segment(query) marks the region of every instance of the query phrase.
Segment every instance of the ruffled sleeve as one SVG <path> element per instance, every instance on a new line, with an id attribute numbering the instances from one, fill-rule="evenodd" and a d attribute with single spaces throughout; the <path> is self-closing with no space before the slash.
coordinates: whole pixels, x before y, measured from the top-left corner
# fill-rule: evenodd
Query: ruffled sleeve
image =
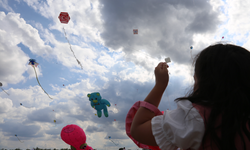
<path id="1" fill-rule="evenodd" d="M 182 100 L 177 103 L 177 109 L 175 110 L 170 110 L 172 111 L 166 110 L 164 113 L 164 115 L 156 116 L 153 118 L 151 122 L 152 126 L 152 131 L 155 138 L 157 144 L 161 150 L 175 150 L 179 147 L 183 149 L 197 149 L 200 147 L 205 130 L 204 123 L 203 119 L 199 113 L 196 108 L 194 108 L 191 102 L 187 100 Z"/>

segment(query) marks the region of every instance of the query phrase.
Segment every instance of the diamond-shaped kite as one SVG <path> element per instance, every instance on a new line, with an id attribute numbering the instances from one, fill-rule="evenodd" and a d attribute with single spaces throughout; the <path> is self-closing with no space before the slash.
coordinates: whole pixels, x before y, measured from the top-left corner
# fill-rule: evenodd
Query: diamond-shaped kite
<path id="1" fill-rule="evenodd" d="M 138 29 L 133 29 L 133 33 L 136 34 L 138 34 Z"/>

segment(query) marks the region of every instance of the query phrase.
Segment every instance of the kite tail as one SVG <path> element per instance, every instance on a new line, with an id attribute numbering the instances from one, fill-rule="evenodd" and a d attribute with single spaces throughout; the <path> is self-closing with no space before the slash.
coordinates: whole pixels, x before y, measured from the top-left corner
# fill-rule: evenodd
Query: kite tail
<path id="1" fill-rule="evenodd" d="M 9 97 L 9 94 L 1 87 L 1 88 Z"/>
<path id="2" fill-rule="evenodd" d="M 64 28 L 63 28 L 66 40 L 67 40 L 70 47 L 70 49 L 72 52 L 77 62 L 81 67 L 82 70 L 83 68 L 83 67 L 81 63 L 76 57 L 71 47 L 71 45 L 68 39 Z"/>
<path id="3" fill-rule="evenodd" d="M 40 86 L 45 93 L 47 94 L 50 99 L 54 99 L 52 98 L 51 98 L 47 92 L 43 89 L 38 79 L 36 71 L 34 66 L 33 66 L 36 76 L 37 81 Z"/>
<path id="4" fill-rule="evenodd" d="M 22 143 L 24 142 L 22 141 L 16 136 L 18 140 Z"/>

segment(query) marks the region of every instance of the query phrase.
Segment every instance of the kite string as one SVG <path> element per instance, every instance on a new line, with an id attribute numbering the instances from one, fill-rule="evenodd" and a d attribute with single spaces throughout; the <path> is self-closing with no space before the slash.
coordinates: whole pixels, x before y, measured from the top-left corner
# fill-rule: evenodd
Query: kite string
<path id="1" fill-rule="evenodd" d="M 73 51 L 70 43 L 67 37 L 64 27 L 63 28 L 64 32 L 66 40 L 67 40 L 70 47 L 70 49 L 72 52 L 79 65 L 81 66 L 81 69 L 83 69 L 82 65 L 78 59 L 76 57 Z"/>
<path id="2" fill-rule="evenodd" d="M 8 95 L 9 95 L 5 90 L 1 87 L 2 90 Z"/>
<path id="3" fill-rule="evenodd" d="M 50 99 L 54 99 L 52 98 L 51 98 L 47 92 L 43 89 L 38 79 L 35 67 L 32 65 L 32 66 L 34 69 L 36 76 L 37 81 L 40 86 L 45 93 L 47 94 Z"/>

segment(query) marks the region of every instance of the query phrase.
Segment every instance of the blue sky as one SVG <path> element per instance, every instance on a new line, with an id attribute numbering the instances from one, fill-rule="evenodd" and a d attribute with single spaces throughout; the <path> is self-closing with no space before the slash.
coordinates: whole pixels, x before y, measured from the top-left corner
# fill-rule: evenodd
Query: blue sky
<path id="1" fill-rule="evenodd" d="M 136 145 L 127 136 L 125 130 L 125 119 L 128 111 L 137 100 L 144 100 L 154 85 L 154 68 L 168 56 L 173 61 L 169 64 L 170 80 L 167 89 L 163 96 L 159 109 L 164 110 L 168 109 L 172 110 L 176 108 L 175 99 L 185 95 L 192 86 L 193 82 L 193 73 L 191 52 L 193 56 L 206 47 L 217 42 L 230 42 L 250 49 L 250 29 L 249 10 L 250 4 L 249 0 L 214 0 L 204 1 L 196 0 L 176 1 L 168 0 L 152 1 L 138 0 L 118 1 L 112 0 L 108 1 L 90 0 L 83 1 L 77 0 L 73 1 L 67 0 L 42 1 L 34 0 L 0 0 L 0 82 L 4 83 L 2 87 L 9 95 L 0 90 L 0 147 L 8 149 L 20 148 L 24 149 L 36 147 L 43 148 L 70 148 L 60 138 L 61 129 L 68 124 L 77 124 L 84 130 L 87 136 L 87 143 L 94 148 L 115 150 L 122 146 L 128 149 L 137 149 Z M 91 108 L 87 95 L 87 93 L 100 92 L 102 98 L 107 99 L 111 104 L 108 118 L 95 116 L 95 110 Z M 34 70 L 28 63 L 30 58 L 35 59 L 39 64 L 37 68 L 38 78 L 43 88 L 54 100 L 49 99 L 37 83 Z M 60 12 L 68 12 L 71 18 L 68 24 L 61 24 L 58 18 Z M 73 50 L 77 58 L 83 64 L 83 69 L 78 65 L 64 36 L 63 27 L 64 27 Z M 132 34 L 134 28 L 138 29 L 139 35 Z M 118 146 L 107 139 L 111 136 Z M 22 143 L 14 135 L 17 134 Z M 192 52 L 189 46 L 193 46 Z M 56 124 L 52 120 L 56 120 Z"/>

